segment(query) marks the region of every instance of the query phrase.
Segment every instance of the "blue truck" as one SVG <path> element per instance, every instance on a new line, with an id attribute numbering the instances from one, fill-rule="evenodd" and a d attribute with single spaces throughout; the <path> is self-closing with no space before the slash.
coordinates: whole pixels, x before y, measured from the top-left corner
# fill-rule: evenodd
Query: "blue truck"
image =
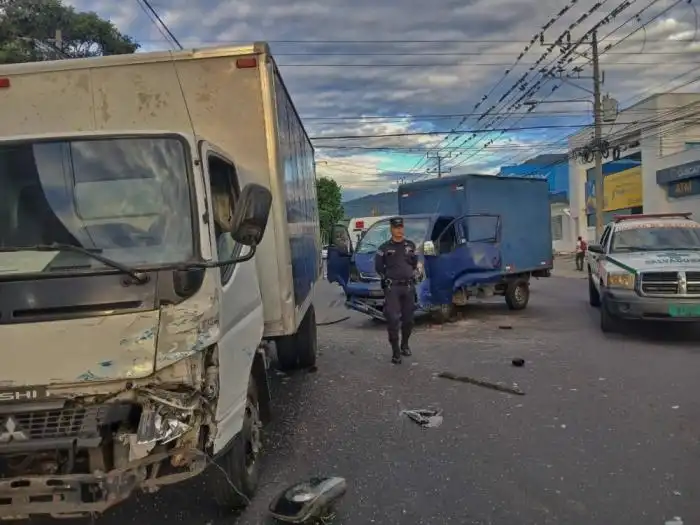
<path id="1" fill-rule="evenodd" d="M 463 175 L 404 184 L 398 188 L 398 210 L 404 221 L 406 238 L 415 242 L 420 257 L 416 277 L 416 310 L 431 313 L 440 323 L 453 320 L 458 306 L 465 305 L 470 298 L 487 298 L 496 295 L 504 296 L 508 307 L 513 310 L 523 310 L 529 302 L 531 277 L 549 277 L 553 266 L 550 209 L 548 183 L 542 179 L 472 175 Z M 330 282 L 340 284 L 346 293 L 346 307 L 384 321 L 383 311 L 384 297 L 379 277 L 374 270 L 374 259 L 377 248 L 390 237 L 389 219 L 384 219 L 371 226 L 353 249 L 348 230 L 339 224 L 333 228 L 327 263 L 327 277 Z"/>

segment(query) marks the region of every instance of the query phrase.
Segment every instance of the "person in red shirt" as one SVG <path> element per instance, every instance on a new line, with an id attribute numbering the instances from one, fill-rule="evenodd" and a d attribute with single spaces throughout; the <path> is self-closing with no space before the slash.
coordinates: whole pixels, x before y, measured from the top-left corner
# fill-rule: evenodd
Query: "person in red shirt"
<path id="1" fill-rule="evenodd" d="M 575 256 L 576 268 L 579 271 L 583 271 L 584 261 L 585 254 L 587 249 L 587 244 L 580 235 L 577 240 L 576 247 L 576 252 Z"/>

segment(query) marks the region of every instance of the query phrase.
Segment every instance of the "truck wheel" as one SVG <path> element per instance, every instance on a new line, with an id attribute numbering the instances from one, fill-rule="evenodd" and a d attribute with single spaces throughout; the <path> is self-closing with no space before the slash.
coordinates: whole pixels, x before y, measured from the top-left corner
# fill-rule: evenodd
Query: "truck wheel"
<path id="1" fill-rule="evenodd" d="M 600 305 L 600 328 L 603 333 L 612 333 L 616 331 L 617 325 L 617 321 L 615 317 L 610 313 L 608 308 L 604 300 L 601 300 Z"/>
<path id="2" fill-rule="evenodd" d="M 312 303 L 307 311 L 296 333 L 280 338 L 276 340 L 277 357 L 279 368 L 284 371 L 288 371 L 303 368 L 309 368 L 315 366 L 317 351 L 317 330 L 314 305 Z"/>
<path id="3" fill-rule="evenodd" d="M 589 269 L 588 277 L 589 297 L 589 304 L 594 307 L 600 307 L 600 294 L 596 288 L 593 279 Z"/>
<path id="4" fill-rule="evenodd" d="M 262 422 L 260 416 L 257 386 L 255 380 L 252 376 L 249 383 L 243 422 L 241 430 L 236 436 L 233 443 L 217 464 L 221 470 L 216 476 L 224 479 L 217 479 L 213 487 L 213 496 L 217 505 L 226 510 L 239 510 L 245 508 L 250 502 L 258 487 L 260 476 L 260 455 L 262 448 Z"/>
<path id="5" fill-rule="evenodd" d="M 439 324 L 449 323 L 454 321 L 456 316 L 456 310 L 454 304 L 445 304 L 438 307 L 431 312 L 431 316 L 434 321 Z"/>
<path id="6" fill-rule="evenodd" d="M 310 368 L 315 366 L 316 362 L 318 346 L 317 337 L 317 329 L 314 304 L 311 304 L 305 316 L 300 325 L 297 335 L 298 340 L 297 344 L 298 362 L 299 369 Z"/>
<path id="7" fill-rule="evenodd" d="M 530 294 L 529 283 L 524 280 L 517 280 L 509 283 L 505 292 L 505 298 L 508 308 L 512 310 L 521 310 L 525 309 L 529 301 Z"/>

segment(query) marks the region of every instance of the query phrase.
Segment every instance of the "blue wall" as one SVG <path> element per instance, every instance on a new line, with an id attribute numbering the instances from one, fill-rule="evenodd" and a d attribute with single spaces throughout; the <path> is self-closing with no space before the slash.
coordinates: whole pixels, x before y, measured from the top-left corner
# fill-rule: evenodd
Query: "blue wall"
<path id="1" fill-rule="evenodd" d="M 565 154 L 562 159 L 546 160 L 539 162 L 535 159 L 519 165 L 507 166 L 501 167 L 500 176 L 542 176 L 547 178 L 550 193 L 557 194 L 564 194 L 568 199 L 569 189 L 569 169 L 567 156 Z"/>

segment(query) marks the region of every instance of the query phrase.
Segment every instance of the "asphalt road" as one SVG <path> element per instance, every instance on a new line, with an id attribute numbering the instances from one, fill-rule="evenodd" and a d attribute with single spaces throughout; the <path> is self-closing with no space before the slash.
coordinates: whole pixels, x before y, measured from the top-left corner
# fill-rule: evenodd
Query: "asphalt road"
<path id="1" fill-rule="evenodd" d="M 554 277 L 534 282 L 530 306 L 524 312 L 510 313 L 501 301 L 469 307 L 463 320 L 441 327 L 422 323 L 411 342 L 415 355 L 400 366 L 390 365 L 384 329 L 357 314 L 342 323 L 318 328 L 322 352 L 318 372 L 276 377 L 277 418 L 269 429 L 262 490 L 240 518 L 218 516 L 207 495 L 205 479 L 170 488 L 115 509 L 97 521 L 100 525 L 127 524 L 249 525 L 267 523 L 266 508 L 273 496 L 288 484 L 317 474 L 345 476 L 350 486 L 333 523 L 346 525 L 383 524 L 536 525 L 559 524 L 661 525 L 679 516 L 685 525 L 700 523 L 700 453 L 699 338 L 669 326 L 633 327 L 626 333 L 607 337 L 599 332 L 597 311 L 588 306 L 585 279 Z M 433 376 L 445 370 L 508 384 L 516 383 L 527 395 L 515 396 Z M 444 423 L 438 428 L 423 429 L 399 414 L 402 408 L 438 407 L 444 410 Z M 324 284 L 317 303 L 328 304 L 338 297 L 337 290 Z M 322 308 L 326 321 L 345 314 L 341 308 Z M 512 357 L 525 358 L 525 368 L 511 367 Z"/>

